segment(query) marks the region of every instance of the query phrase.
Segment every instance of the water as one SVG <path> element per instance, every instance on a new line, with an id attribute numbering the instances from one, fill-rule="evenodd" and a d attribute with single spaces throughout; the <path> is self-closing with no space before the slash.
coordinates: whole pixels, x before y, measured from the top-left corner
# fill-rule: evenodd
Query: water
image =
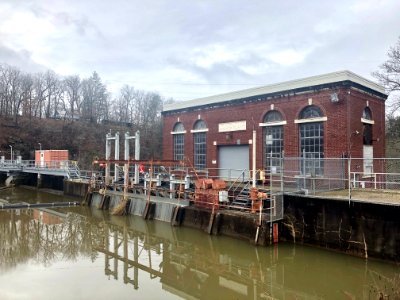
<path id="1" fill-rule="evenodd" d="M 372 260 L 366 260 L 315 248 L 282 243 L 272 247 L 255 247 L 246 242 L 218 236 L 210 236 L 199 230 L 172 227 L 166 223 L 154 221 L 147 222 L 138 217 L 116 217 L 96 209 L 78 207 L 57 209 L 47 211 L 31 210 L 0 211 L 0 299 L 217 299 L 378 299 L 380 294 L 390 295 L 390 299 L 399 299 L 400 268 L 395 264 Z M 15 202 L 19 201 L 40 202 L 71 200 L 60 196 L 19 189 L 1 193 L 0 198 Z"/>

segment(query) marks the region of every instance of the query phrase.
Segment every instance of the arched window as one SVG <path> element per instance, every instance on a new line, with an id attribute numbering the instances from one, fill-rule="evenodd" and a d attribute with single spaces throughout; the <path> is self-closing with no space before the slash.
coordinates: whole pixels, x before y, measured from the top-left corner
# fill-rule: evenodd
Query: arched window
<path id="1" fill-rule="evenodd" d="M 372 114 L 371 110 L 369 107 L 365 107 L 362 114 L 363 131 L 363 144 L 369 146 L 373 145 L 372 144 L 372 123 L 373 125 Z"/>
<path id="2" fill-rule="evenodd" d="M 184 126 L 181 122 L 177 122 L 174 126 L 172 134 L 173 134 L 173 152 L 174 160 L 183 160 L 184 158 L 184 135 L 186 132 Z"/>
<path id="3" fill-rule="evenodd" d="M 320 108 L 314 105 L 311 105 L 304 108 L 300 113 L 299 141 L 300 143 L 299 147 L 300 149 L 302 160 L 301 172 L 304 174 L 319 175 L 323 174 L 324 143 L 324 128 L 322 120 L 323 114 Z"/>
<path id="4" fill-rule="evenodd" d="M 181 122 L 177 122 L 174 126 L 173 131 L 175 133 L 180 133 L 185 131 L 184 126 Z"/>
<path id="5" fill-rule="evenodd" d="M 206 136 L 206 132 L 208 131 L 206 123 L 202 120 L 198 120 L 194 125 L 192 132 L 193 132 L 194 150 L 194 167 L 199 170 L 207 168 L 206 167 L 206 157 L 207 151 Z"/>
<path id="6" fill-rule="evenodd" d="M 207 128 L 207 127 L 206 123 L 202 120 L 198 120 L 195 124 L 194 126 L 194 130 L 208 129 Z"/>
<path id="7" fill-rule="evenodd" d="M 300 114 L 300 119 L 307 119 L 314 118 L 318 118 L 323 116 L 322 112 L 320 108 L 314 105 L 310 105 L 303 109 Z"/>
<path id="8" fill-rule="evenodd" d="M 373 171 L 373 126 L 374 122 L 372 118 L 372 113 L 370 108 L 369 107 L 365 107 L 363 111 L 361 120 L 363 125 L 363 162 L 364 174 L 371 174 Z"/>
<path id="9" fill-rule="evenodd" d="M 266 170 L 273 173 L 280 172 L 280 168 L 281 164 L 280 158 L 282 157 L 283 145 L 283 126 L 282 124 L 283 118 L 280 112 L 275 110 L 272 110 L 267 113 L 264 118 L 264 156 L 265 159 L 264 164 Z"/>
<path id="10" fill-rule="evenodd" d="M 275 110 L 271 110 L 273 111 L 270 111 L 265 115 L 264 120 L 265 123 L 278 122 L 283 120 L 282 116 L 280 112 Z"/>
<path id="11" fill-rule="evenodd" d="M 370 108 L 369 107 L 365 107 L 363 111 L 362 118 L 366 120 L 372 120 L 372 113 Z"/>

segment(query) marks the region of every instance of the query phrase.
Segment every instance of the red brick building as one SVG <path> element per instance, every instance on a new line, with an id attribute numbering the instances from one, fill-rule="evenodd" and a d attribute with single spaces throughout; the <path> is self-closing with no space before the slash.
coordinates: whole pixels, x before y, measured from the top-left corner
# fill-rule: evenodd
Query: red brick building
<path id="1" fill-rule="evenodd" d="M 256 169 L 275 168 L 273 159 L 282 156 L 283 152 L 285 157 L 301 157 L 322 159 L 327 158 L 352 157 L 367 160 L 371 158 L 381 158 L 385 156 L 385 101 L 387 97 L 382 87 L 349 71 L 341 71 L 297 80 L 203 98 L 170 104 L 165 107 L 163 113 L 163 159 L 187 159 L 198 169 L 208 168 L 233 169 L 248 169 L 252 165 L 253 137 L 253 129 L 256 133 Z M 317 173 L 323 173 L 323 166 L 315 168 Z"/>

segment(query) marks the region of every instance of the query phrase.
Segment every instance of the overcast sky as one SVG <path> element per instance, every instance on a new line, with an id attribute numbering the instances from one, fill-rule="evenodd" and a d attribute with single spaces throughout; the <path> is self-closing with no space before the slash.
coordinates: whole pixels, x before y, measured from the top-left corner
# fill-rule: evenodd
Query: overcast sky
<path id="1" fill-rule="evenodd" d="M 24 71 L 33 72 L 50 69 L 61 75 L 78 75 L 86 78 L 95 70 L 115 96 L 122 84 L 128 84 L 140 89 L 159 92 L 164 97 L 185 100 L 347 69 L 372 80 L 371 74 L 386 58 L 387 50 L 396 43 L 400 34 L 400 0 L 313 1 L 229 0 L 145 0 L 0 0 L 0 62 L 16 66 Z"/>

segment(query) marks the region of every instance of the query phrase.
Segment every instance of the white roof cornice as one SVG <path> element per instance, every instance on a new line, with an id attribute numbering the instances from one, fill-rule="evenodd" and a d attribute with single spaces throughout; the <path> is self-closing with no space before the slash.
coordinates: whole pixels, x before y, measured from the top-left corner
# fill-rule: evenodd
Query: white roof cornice
<path id="1" fill-rule="evenodd" d="M 233 100 L 237 100 L 256 96 L 269 94 L 287 91 L 309 87 L 345 81 L 350 81 L 382 94 L 385 94 L 385 88 L 348 70 L 346 70 L 315 76 L 279 83 L 248 89 L 207 97 L 191 100 L 173 103 L 165 106 L 163 111 L 171 111 L 194 107 L 220 103 Z"/>

